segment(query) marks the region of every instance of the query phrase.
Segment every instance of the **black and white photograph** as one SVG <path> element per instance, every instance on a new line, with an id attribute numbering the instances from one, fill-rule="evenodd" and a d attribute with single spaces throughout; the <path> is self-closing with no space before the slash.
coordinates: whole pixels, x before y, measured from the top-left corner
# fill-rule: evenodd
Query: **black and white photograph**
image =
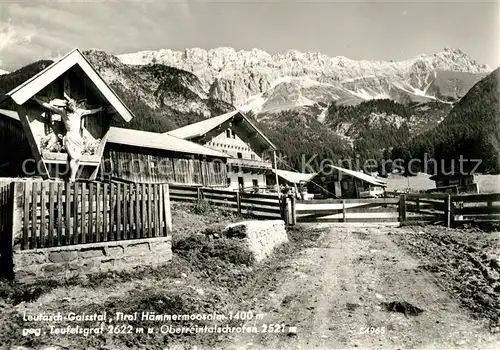
<path id="1" fill-rule="evenodd" d="M 352 349 L 500 349 L 500 1 L 348 0 L 1 0 L 0 5 L 0 349 L 18 350 L 155 349 L 175 350 Z"/>

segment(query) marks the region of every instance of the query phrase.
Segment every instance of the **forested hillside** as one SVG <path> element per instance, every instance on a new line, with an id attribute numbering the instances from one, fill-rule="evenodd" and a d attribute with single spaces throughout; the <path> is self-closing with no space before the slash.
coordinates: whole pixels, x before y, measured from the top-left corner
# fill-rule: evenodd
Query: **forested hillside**
<path id="1" fill-rule="evenodd" d="M 286 164 L 281 163 L 279 167 L 289 171 L 291 166 L 291 168 L 301 171 L 306 172 L 318 171 L 320 164 L 323 159 L 329 159 L 335 161 L 351 156 L 352 152 L 351 148 L 345 140 L 321 123 L 314 119 L 304 115 L 296 111 L 286 111 L 277 116 L 281 122 L 278 124 L 268 124 L 260 122 L 256 124 L 264 133 L 277 147 L 280 158 L 284 160 Z M 302 169 L 306 164 L 310 164 L 308 168 Z"/>
<path id="2" fill-rule="evenodd" d="M 407 159 L 414 158 L 423 159 L 426 152 L 429 158 L 448 161 L 452 159 L 458 160 L 462 154 L 464 159 L 482 159 L 482 164 L 478 171 L 500 173 L 499 157 L 500 153 L 499 145 L 500 141 L 500 106 L 499 102 L 500 92 L 500 67 L 472 87 L 469 91 L 454 107 L 446 118 L 435 128 L 407 142 L 393 150 L 392 157 Z"/>
<path id="3" fill-rule="evenodd" d="M 365 159 L 373 158 L 380 159 L 385 151 L 406 142 L 411 138 L 415 137 L 427 129 L 435 126 L 443 119 L 451 108 L 449 104 L 440 102 L 418 103 L 411 103 L 406 105 L 386 99 L 377 99 L 364 102 L 354 106 L 339 106 L 334 102 L 329 105 L 325 119 L 325 125 L 337 133 L 351 139 L 354 153 Z"/>
<path id="4" fill-rule="evenodd" d="M 0 108 L 9 109 L 15 109 L 15 105 L 10 101 L 3 101 L 4 99 L 5 99 L 4 95 L 22 83 L 38 73 L 53 63 L 53 61 L 47 60 L 40 60 L 28 65 L 23 67 L 20 69 L 8 74 L 0 75 L 0 100 L 3 102 Z"/>

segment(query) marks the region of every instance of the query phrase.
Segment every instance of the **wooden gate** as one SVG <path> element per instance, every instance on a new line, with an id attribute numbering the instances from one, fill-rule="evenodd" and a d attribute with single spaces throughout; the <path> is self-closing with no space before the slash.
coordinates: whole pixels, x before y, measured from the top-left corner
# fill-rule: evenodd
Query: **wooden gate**
<path id="1" fill-rule="evenodd" d="M 429 222 L 438 222 L 442 221 L 448 228 L 451 223 L 451 203 L 450 194 L 438 193 L 440 194 L 423 193 L 421 194 L 410 194 L 402 195 L 405 204 L 407 215 L 406 219 L 411 221 L 414 218 L 418 218 L 418 221 Z"/>
<path id="2" fill-rule="evenodd" d="M 351 199 L 315 200 L 297 201 L 294 205 L 294 213 L 295 221 L 299 223 L 304 222 L 328 223 L 333 222 L 395 222 L 400 221 L 399 198 L 383 198 L 379 199 Z"/>

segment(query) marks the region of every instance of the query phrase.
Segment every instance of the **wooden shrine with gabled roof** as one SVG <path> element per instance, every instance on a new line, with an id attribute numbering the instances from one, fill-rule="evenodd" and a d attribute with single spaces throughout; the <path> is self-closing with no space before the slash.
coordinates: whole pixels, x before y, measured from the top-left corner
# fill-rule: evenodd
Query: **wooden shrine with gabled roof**
<path id="1" fill-rule="evenodd" d="M 16 111 L 8 111 L 10 118 L 19 120 L 32 153 L 32 164 L 26 165 L 36 168 L 35 173 L 45 179 L 67 178 L 69 156 L 62 142 L 68 130 L 60 115 L 55 112 L 66 105 L 71 101 L 82 102 L 92 111 L 92 115 L 81 118 L 81 134 L 83 145 L 78 168 L 78 179 L 95 179 L 100 165 L 112 120 L 129 122 L 133 117 L 132 113 L 100 76 L 78 49 L 74 49 L 63 57 L 48 67 L 6 94 L 5 98 L 13 101 L 16 106 Z M 41 103 L 50 104 L 49 108 L 45 108 Z"/>

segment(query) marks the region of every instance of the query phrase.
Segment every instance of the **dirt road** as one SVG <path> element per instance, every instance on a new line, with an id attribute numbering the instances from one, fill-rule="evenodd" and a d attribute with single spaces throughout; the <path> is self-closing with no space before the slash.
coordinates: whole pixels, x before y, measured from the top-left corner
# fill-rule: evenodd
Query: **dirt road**
<path id="1" fill-rule="evenodd" d="M 265 314 L 263 319 L 248 321 L 246 326 L 256 326 L 260 333 L 235 336 L 234 341 L 223 348 L 239 349 L 282 348 L 291 349 L 328 348 L 389 348 L 393 349 L 408 348 L 500 348 L 499 334 L 491 334 L 485 321 L 476 320 L 443 290 L 430 272 L 418 268 L 421 263 L 391 241 L 391 233 L 398 228 L 383 226 L 333 226 L 322 238 L 318 247 L 306 249 L 292 261 L 287 270 L 283 272 L 278 288 L 263 299 L 260 309 L 252 311 Z M 421 314 L 415 315 L 388 310 L 385 303 L 406 302 L 423 310 Z M 284 332 L 266 333 L 261 332 L 269 324 L 285 324 Z M 289 333 L 289 327 L 296 327 L 296 333 Z"/>

